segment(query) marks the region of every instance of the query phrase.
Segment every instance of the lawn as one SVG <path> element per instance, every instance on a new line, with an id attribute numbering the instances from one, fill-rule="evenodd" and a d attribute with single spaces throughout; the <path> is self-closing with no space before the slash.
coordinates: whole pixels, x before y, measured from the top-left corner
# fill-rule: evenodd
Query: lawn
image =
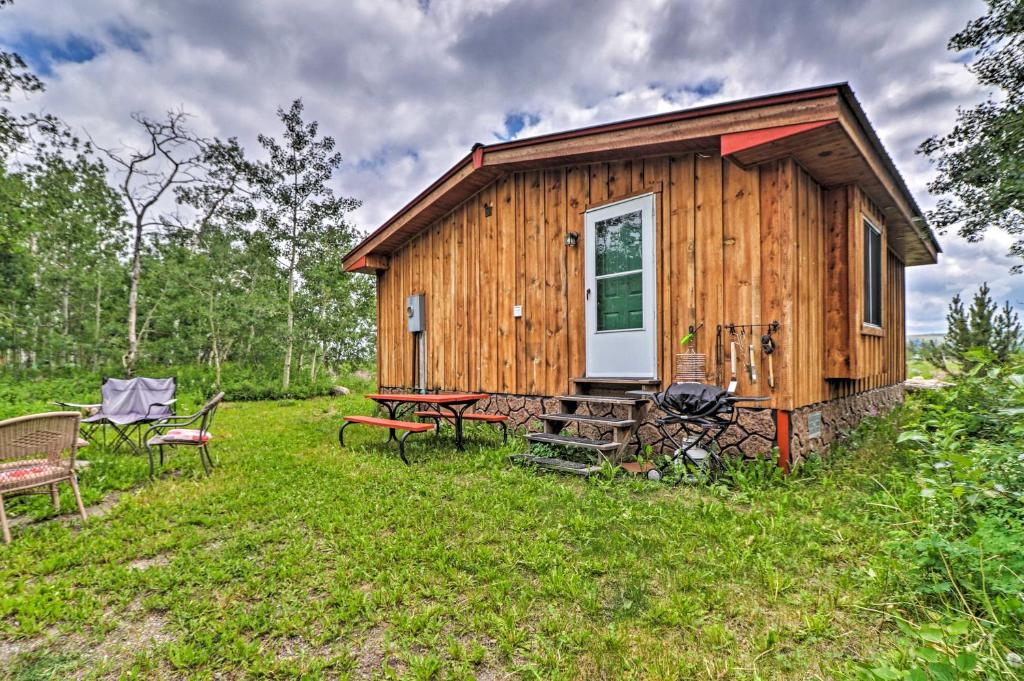
<path id="1" fill-rule="evenodd" d="M 180 451 L 157 482 L 147 483 L 145 458 L 86 449 L 93 462 L 81 478 L 87 505 L 107 501 L 88 523 L 51 518 L 43 497 L 9 502 L 10 514 L 33 521 L 16 527 L 13 545 L 0 548 L 0 676 L 7 678 L 233 678 L 262 675 L 277 678 L 715 678 L 834 678 L 895 641 L 889 612 L 906 570 L 879 549 L 887 512 L 878 481 L 887 466 L 896 465 L 891 423 L 874 419 L 848 450 L 785 481 L 766 479 L 757 468 L 727 486 L 674 488 L 624 478 L 580 480 L 515 468 L 505 460 L 522 442 L 501 449 L 499 436 L 484 426 L 470 428 L 471 446 L 463 454 L 452 451 L 450 440 L 419 436 L 409 441 L 413 466 L 405 467 L 377 429 L 349 427 L 344 451 L 336 443 L 340 414 L 372 411 L 365 398 L 353 396 L 299 401 L 228 403 L 219 415 L 213 452 L 219 467 L 205 478 L 193 451 Z"/>

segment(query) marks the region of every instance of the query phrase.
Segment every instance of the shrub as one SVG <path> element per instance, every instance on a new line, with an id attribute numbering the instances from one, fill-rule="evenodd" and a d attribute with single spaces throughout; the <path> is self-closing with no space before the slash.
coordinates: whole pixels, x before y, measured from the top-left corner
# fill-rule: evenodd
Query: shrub
<path id="1" fill-rule="evenodd" d="M 925 624 L 903 624 L 907 647 L 879 662 L 859 668 L 862 679 L 952 679 L 973 676 L 1012 678 L 1023 670 L 1015 666 L 1024 647 L 1024 422 L 1024 367 L 1018 357 L 1005 364 L 984 350 L 971 351 L 972 368 L 956 378 L 952 388 L 922 393 L 910 400 L 904 414 L 905 429 L 898 438 L 899 446 L 918 463 L 911 479 L 899 480 L 895 473 L 895 485 L 903 484 L 915 494 L 900 496 L 900 512 L 892 526 L 890 549 L 912 566 L 909 616 Z"/>

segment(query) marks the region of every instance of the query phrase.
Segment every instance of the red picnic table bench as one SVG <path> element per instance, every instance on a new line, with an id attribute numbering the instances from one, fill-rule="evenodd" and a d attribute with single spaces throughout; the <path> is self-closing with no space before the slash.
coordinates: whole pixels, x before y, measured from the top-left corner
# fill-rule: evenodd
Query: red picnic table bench
<path id="1" fill-rule="evenodd" d="M 463 423 L 467 420 L 483 422 L 498 423 L 502 426 L 504 440 L 507 442 L 507 417 L 499 415 L 466 413 L 467 409 L 481 400 L 486 399 L 488 395 L 480 393 L 377 393 L 366 396 L 388 410 L 388 419 L 365 416 L 344 416 L 344 422 L 339 431 L 339 443 L 344 447 L 343 432 L 348 426 L 354 423 L 389 429 L 388 441 L 399 440 L 400 455 L 405 464 L 409 463 L 404 454 L 404 445 L 407 438 L 414 433 L 430 430 L 439 430 L 441 418 L 455 424 L 456 448 L 460 451 L 464 449 Z M 398 418 L 398 412 L 401 407 L 408 405 L 434 406 L 434 409 L 423 409 L 415 412 L 416 416 L 433 420 L 433 424 L 429 423 L 405 421 Z M 395 435 L 398 430 L 405 431 L 400 439 Z"/>
<path id="2" fill-rule="evenodd" d="M 472 421 L 496 424 L 501 426 L 503 438 L 503 443 L 507 445 L 508 435 L 507 426 L 508 416 L 498 414 L 478 413 L 464 413 L 462 416 L 463 421 Z M 442 419 L 454 424 L 455 420 L 453 416 L 439 411 L 425 410 L 419 410 L 414 412 L 415 416 L 422 419 L 429 419 L 434 422 L 436 430 L 439 432 Z"/>
<path id="3" fill-rule="evenodd" d="M 389 442 L 393 439 L 398 439 L 395 435 L 396 429 L 405 431 L 399 440 L 399 451 L 402 461 L 409 466 L 409 462 L 404 453 L 405 440 L 414 433 L 432 430 L 434 426 L 427 423 L 419 423 L 393 419 L 385 419 L 373 417 L 353 415 L 343 417 L 345 422 L 339 430 L 339 446 L 344 447 L 343 434 L 346 428 L 354 423 L 380 427 L 385 427 L 389 429 Z"/>

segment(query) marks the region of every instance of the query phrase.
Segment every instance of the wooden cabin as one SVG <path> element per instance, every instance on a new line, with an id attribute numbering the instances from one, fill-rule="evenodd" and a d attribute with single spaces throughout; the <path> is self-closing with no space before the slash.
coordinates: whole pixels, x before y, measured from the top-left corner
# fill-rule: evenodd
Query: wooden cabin
<path id="1" fill-rule="evenodd" d="M 558 407 L 548 397 L 615 393 L 637 387 L 665 387 L 676 379 L 676 355 L 689 351 L 705 355 L 706 381 L 726 385 L 737 360 L 737 392 L 771 397 L 746 420 L 752 425 L 737 437 L 757 451 L 779 447 L 781 463 L 826 445 L 868 414 L 900 401 L 905 373 L 905 267 L 934 264 L 940 249 L 912 196 L 847 84 L 837 84 L 696 108 L 489 145 L 480 144 L 344 257 L 345 270 L 376 275 L 378 315 L 378 380 L 380 388 L 491 393 L 486 409 L 511 413 L 520 424 Z M 776 321 L 771 357 L 759 348 L 762 334 Z M 696 341 L 684 349 L 679 341 L 694 328 Z"/>

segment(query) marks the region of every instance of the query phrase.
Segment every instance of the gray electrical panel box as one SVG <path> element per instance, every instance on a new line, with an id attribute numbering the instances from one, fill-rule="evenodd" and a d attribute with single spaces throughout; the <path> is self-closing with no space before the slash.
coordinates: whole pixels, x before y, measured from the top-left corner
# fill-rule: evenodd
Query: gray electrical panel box
<path id="1" fill-rule="evenodd" d="M 416 294 L 408 297 L 406 313 L 408 320 L 408 330 L 413 333 L 425 331 L 425 294 Z"/>

